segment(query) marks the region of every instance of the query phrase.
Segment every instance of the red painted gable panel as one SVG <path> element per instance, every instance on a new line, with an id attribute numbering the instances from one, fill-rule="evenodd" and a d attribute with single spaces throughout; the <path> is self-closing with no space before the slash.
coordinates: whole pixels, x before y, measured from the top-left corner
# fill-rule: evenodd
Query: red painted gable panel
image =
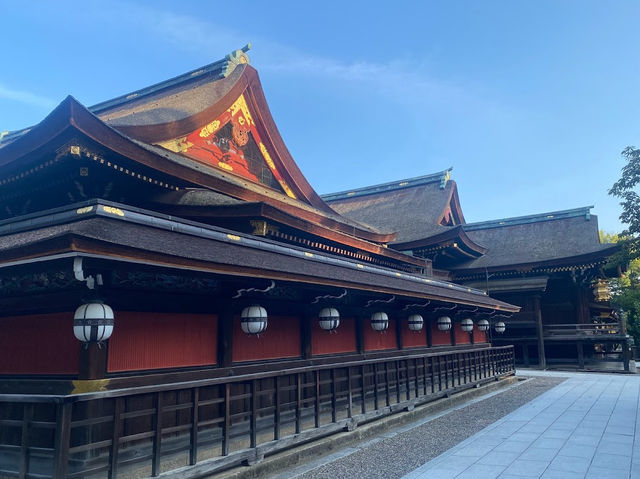
<path id="1" fill-rule="evenodd" d="M 311 347 L 312 355 L 318 355 L 339 353 L 354 352 L 357 350 L 355 320 L 350 318 L 341 318 L 339 326 L 335 332 L 330 333 L 321 329 L 317 320 L 312 320 L 311 343 Z"/>
<path id="2" fill-rule="evenodd" d="M 405 319 L 402 323 L 402 343 L 404 348 L 421 347 L 427 347 L 427 339 L 426 332 L 424 326 L 422 330 L 418 331 L 411 331 L 408 326 L 408 323 Z"/>
<path id="3" fill-rule="evenodd" d="M 131 312 L 117 312 L 113 334 L 109 341 L 108 360 L 108 371 L 112 372 L 212 365 L 217 362 L 217 319 L 216 315 Z"/>
<path id="4" fill-rule="evenodd" d="M 78 374 L 79 349 L 82 345 L 75 337 L 73 333 L 73 312 L 0 318 L 0 373 L 7 374 Z"/>
<path id="5" fill-rule="evenodd" d="M 395 321 L 390 319 L 389 322 L 388 329 L 383 332 L 378 332 L 372 329 L 368 320 L 365 321 L 363 326 L 364 332 L 364 346 L 366 351 L 376 350 L 395 349 L 397 348 L 396 328 Z"/>
<path id="6" fill-rule="evenodd" d="M 451 345 L 451 335 L 450 331 L 440 331 L 438 328 L 435 320 L 430 322 L 432 330 L 432 346 L 443 345 Z"/>
<path id="7" fill-rule="evenodd" d="M 470 344 L 471 342 L 471 337 L 470 333 L 464 332 L 461 328 L 461 324 L 459 323 L 452 323 L 455 328 L 455 332 L 456 344 Z M 474 328 L 476 327 L 474 324 Z"/>
<path id="8" fill-rule="evenodd" d="M 300 322 L 297 317 L 269 317 L 267 330 L 258 336 L 245 334 L 241 329 L 239 316 L 233 319 L 233 346 L 232 360 L 235 362 L 294 357 L 301 357 L 301 341 Z"/>

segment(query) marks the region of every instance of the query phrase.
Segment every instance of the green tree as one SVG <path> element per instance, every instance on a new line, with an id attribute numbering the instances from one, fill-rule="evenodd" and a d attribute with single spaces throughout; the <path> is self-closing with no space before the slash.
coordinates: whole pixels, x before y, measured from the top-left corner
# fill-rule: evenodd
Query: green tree
<path id="1" fill-rule="evenodd" d="M 609 194 L 621 199 L 622 212 L 619 219 L 629 226 L 618 235 L 601 234 L 601 242 L 618 242 L 622 244 L 620 252 L 613 256 L 610 261 L 611 266 L 618 266 L 621 271 L 625 271 L 620 277 L 610 281 L 612 292 L 612 304 L 623 310 L 627 313 L 627 326 L 629 334 L 633 336 L 636 344 L 640 345 L 640 196 L 637 191 L 640 185 L 640 148 L 628 147 L 622 151 L 622 156 L 626 159 L 626 163 L 622 170 L 621 178 L 609 189 Z"/>

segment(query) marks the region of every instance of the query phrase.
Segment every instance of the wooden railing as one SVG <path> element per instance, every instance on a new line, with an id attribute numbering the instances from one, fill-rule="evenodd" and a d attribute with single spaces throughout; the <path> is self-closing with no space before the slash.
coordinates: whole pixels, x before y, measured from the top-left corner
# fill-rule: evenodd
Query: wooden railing
<path id="1" fill-rule="evenodd" d="M 513 346 L 435 353 L 424 353 L 406 356 L 300 368 L 264 373 L 67 396 L 0 395 L 0 478 L 133 478 L 162 476 L 173 478 L 199 477 L 237 464 L 258 462 L 265 455 L 320 436 L 355 427 L 359 423 L 414 406 L 514 372 Z"/>
<path id="2" fill-rule="evenodd" d="M 622 334 L 620 323 L 609 323 L 595 324 L 559 324 L 544 326 L 544 334 L 550 336 L 597 336 L 617 334 Z"/>

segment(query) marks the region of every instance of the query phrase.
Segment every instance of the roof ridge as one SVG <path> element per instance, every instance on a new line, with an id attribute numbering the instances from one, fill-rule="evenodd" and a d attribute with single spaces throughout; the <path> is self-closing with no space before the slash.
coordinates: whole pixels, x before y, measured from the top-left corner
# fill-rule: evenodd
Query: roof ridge
<path id="1" fill-rule="evenodd" d="M 565 219 L 574 217 L 585 216 L 585 220 L 590 220 L 591 216 L 590 210 L 595 207 L 591 205 L 577 208 L 535 214 L 522 216 L 504 218 L 479 222 L 469 223 L 462 225 L 464 230 L 469 231 L 509 226 L 523 224 L 533 223 L 543 221 L 549 221 L 561 219 Z"/>
<path id="2" fill-rule="evenodd" d="M 240 64 L 249 64 L 249 57 L 245 54 L 251 47 L 251 42 L 243 47 L 228 54 L 222 59 L 204 66 L 152 85 L 96 104 L 88 108 L 92 113 L 96 114 L 127 102 L 138 99 L 179 84 L 208 75 L 217 76 L 218 79 L 226 77 Z"/>
<path id="3" fill-rule="evenodd" d="M 328 202 L 343 199 L 369 195 L 384 192 L 413 187 L 440 181 L 440 188 L 443 189 L 450 178 L 450 172 L 453 167 L 447 169 L 436 173 L 415 177 L 374 185 L 348 190 L 320 195 L 323 200 Z"/>

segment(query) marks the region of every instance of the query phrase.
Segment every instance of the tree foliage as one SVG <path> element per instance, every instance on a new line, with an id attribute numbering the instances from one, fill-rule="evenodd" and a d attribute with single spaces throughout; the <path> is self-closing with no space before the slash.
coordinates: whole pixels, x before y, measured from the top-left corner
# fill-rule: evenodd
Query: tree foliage
<path id="1" fill-rule="evenodd" d="M 619 277 L 610 281 L 612 293 L 612 303 L 627 313 L 627 323 L 628 331 L 634 338 L 636 344 L 640 344 L 640 196 L 637 191 L 640 186 L 640 149 L 628 147 L 623 150 L 622 155 L 627 161 L 623 168 L 621 178 L 609 189 L 609 194 L 621 199 L 622 212 L 619 219 L 629 226 L 618 235 L 601 234 L 601 242 L 618 242 L 622 244 L 620 252 L 613 256 L 609 262 L 620 267 L 625 273 Z"/>

